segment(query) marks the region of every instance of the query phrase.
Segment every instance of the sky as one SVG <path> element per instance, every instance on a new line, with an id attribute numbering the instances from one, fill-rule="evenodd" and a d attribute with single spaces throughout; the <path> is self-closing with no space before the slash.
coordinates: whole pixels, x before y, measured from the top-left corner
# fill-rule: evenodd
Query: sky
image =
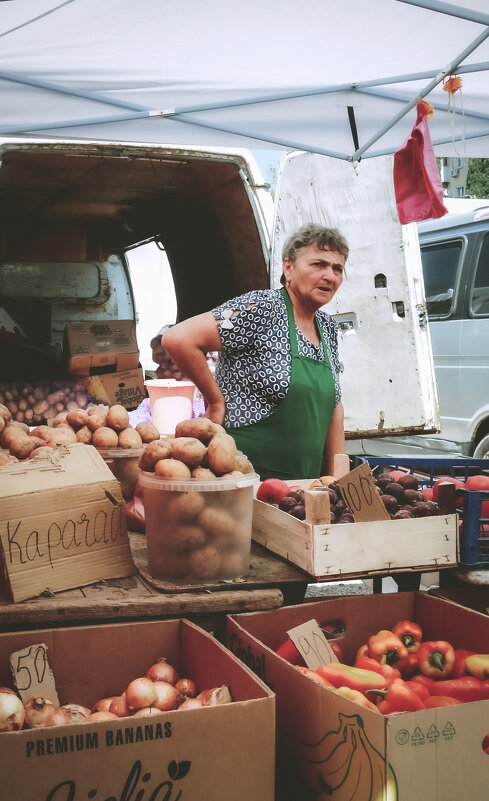
<path id="1" fill-rule="evenodd" d="M 251 152 L 256 160 L 266 182 L 273 183 L 273 176 L 270 171 L 270 167 L 275 168 L 278 172 L 278 169 L 283 151 L 275 149 L 252 149 Z"/>

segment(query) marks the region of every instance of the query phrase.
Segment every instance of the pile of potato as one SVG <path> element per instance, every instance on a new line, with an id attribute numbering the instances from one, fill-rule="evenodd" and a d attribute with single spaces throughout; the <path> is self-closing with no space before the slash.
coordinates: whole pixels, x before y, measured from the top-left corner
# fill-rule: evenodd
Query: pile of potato
<path id="1" fill-rule="evenodd" d="M 199 417 L 183 421 L 177 424 L 174 437 L 166 437 L 157 442 L 147 444 L 140 458 L 139 465 L 142 470 L 152 472 L 163 478 L 186 478 L 213 479 L 244 474 L 253 472 L 253 464 L 237 449 L 234 439 L 226 433 L 223 427 L 204 417 Z"/>
<path id="2" fill-rule="evenodd" d="M 87 409 L 78 408 L 57 414 L 50 425 L 41 425 L 32 429 L 26 424 L 12 419 L 11 411 L 4 405 L 0 403 L 0 445 L 16 458 L 21 460 L 34 457 L 60 446 L 80 442 L 92 445 L 100 450 L 118 448 L 126 450 L 143 448 L 144 444 L 160 438 L 159 430 L 151 423 L 141 423 L 134 429 L 130 426 L 128 412 L 122 405 L 114 405 L 108 408 L 104 406 L 94 406 Z"/>
<path id="3" fill-rule="evenodd" d="M 4 405 L 10 413 L 12 420 L 32 426 L 55 418 L 58 413 L 88 407 L 89 395 L 81 383 L 61 379 L 59 380 L 46 380 L 33 383 L 0 383 L 0 404 Z"/>
<path id="4" fill-rule="evenodd" d="M 246 456 L 237 450 L 235 442 L 222 427 L 205 418 L 196 418 L 178 423 L 174 435 L 146 445 L 139 461 L 142 472 L 153 474 L 152 481 L 142 480 L 148 550 L 148 561 L 151 574 L 157 578 L 184 581 L 222 580 L 237 577 L 247 572 L 249 561 L 253 492 L 252 483 L 242 487 L 238 486 L 239 477 L 253 472 L 253 466 Z M 184 480 L 185 489 L 172 490 L 171 485 Z M 198 489 L 192 488 L 193 478 Z M 209 479 L 209 490 L 204 486 Z"/>

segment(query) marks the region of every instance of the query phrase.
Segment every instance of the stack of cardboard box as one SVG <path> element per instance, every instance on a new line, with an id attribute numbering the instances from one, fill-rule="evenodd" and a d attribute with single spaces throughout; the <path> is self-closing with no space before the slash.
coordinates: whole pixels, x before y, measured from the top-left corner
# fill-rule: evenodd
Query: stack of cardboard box
<path id="1" fill-rule="evenodd" d="M 143 369 L 139 366 L 139 353 L 134 322 L 130 320 L 83 321 L 66 325 L 64 351 L 68 361 L 68 372 L 70 376 L 75 377 L 84 385 L 91 396 L 100 403 L 108 405 L 119 404 L 128 409 L 135 409 L 147 395 L 144 385 Z"/>

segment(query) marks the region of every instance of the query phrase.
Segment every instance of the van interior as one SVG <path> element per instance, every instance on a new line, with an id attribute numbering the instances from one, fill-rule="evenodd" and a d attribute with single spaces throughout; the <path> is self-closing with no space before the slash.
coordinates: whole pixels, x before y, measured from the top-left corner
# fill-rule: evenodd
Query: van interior
<path id="1" fill-rule="evenodd" d="M 174 282 L 178 320 L 206 311 L 225 299 L 256 288 L 269 287 L 266 245 L 261 239 L 247 185 L 244 159 L 222 154 L 211 157 L 191 151 L 168 152 L 156 147 L 148 157 L 148 148 L 122 147 L 116 156 L 113 147 L 89 144 L 19 144 L 3 146 L 0 175 L 0 341 L 3 354 L 2 378 L 9 381 L 54 376 L 61 366 L 63 332 L 67 322 L 78 320 L 134 317 L 134 302 L 124 251 L 152 241 L 167 254 Z"/>

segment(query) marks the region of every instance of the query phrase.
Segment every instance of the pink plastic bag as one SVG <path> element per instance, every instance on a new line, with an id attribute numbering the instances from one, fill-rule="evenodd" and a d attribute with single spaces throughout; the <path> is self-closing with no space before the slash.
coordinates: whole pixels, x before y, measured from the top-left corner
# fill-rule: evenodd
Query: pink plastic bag
<path id="1" fill-rule="evenodd" d="M 394 156 L 393 176 L 396 201 L 399 219 L 402 224 L 433 218 L 443 217 L 448 211 L 443 204 L 443 191 L 428 127 L 428 118 L 431 114 L 433 109 L 426 101 L 420 101 L 417 105 L 417 119 L 410 136 Z"/>

